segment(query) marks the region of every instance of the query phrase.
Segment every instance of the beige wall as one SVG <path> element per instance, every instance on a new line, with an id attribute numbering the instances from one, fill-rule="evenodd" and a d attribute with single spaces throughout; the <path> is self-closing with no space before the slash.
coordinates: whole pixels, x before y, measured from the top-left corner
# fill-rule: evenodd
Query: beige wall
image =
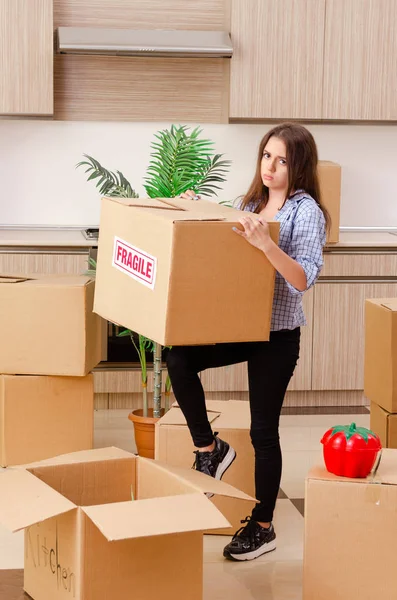
<path id="1" fill-rule="evenodd" d="M 0 195 L 0 224 L 97 225 L 99 217 L 99 199 L 94 185 L 86 183 L 83 171 L 73 168 L 84 153 L 91 154 L 110 169 L 123 171 L 140 194 L 144 196 L 143 181 L 154 133 L 161 128 L 168 127 L 169 123 L 114 123 L 1 120 L 0 125 L 0 171 L 2 181 Z M 309 125 L 316 139 L 321 159 L 339 162 L 342 166 L 342 193 L 341 226 L 397 226 L 397 127 L 392 125 L 326 125 Z M 214 140 L 217 152 L 226 154 L 234 163 L 220 199 L 229 199 L 244 193 L 252 177 L 258 142 L 270 125 L 203 125 L 204 135 Z"/>

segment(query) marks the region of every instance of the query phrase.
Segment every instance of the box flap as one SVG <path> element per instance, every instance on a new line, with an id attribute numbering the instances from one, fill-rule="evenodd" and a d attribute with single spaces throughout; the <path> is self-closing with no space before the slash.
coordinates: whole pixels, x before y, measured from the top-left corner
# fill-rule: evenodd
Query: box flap
<path id="1" fill-rule="evenodd" d="M 22 283 L 29 280 L 29 278 L 25 277 L 20 277 L 9 275 L 1 275 L 0 278 L 0 284 L 3 283 Z"/>
<path id="2" fill-rule="evenodd" d="M 249 402 L 240 400 L 216 401 L 207 400 L 207 413 L 210 423 L 215 423 L 215 428 L 224 429 L 249 429 L 250 425 L 250 415 Z M 159 425 L 173 425 L 186 426 L 186 421 L 180 408 L 175 402 L 169 411 L 159 420 Z"/>
<path id="3" fill-rule="evenodd" d="M 355 483 L 376 484 L 384 484 L 397 485 L 397 450 L 384 448 L 382 451 L 382 455 L 378 469 L 375 475 L 370 474 L 367 478 L 362 479 L 356 478 L 349 478 L 337 476 L 327 471 L 324 466 L 314 466 L 309 472 L 307 476 L 307 480 L 324 480 Z"/>
<path id="4" fill-rule="evenodd" d="M 166 425 L 175 425 L 186 426 L 186 420 L 184 416 L 182 411 L 179 406 L 173 406 L 170 410 L 166 412 L 164 416 L 159 420 L 158 424 L 159 426 Z M 221 412 L 216 412 L 211 410 L 207 410 L 207 415 L 210 423 L 216 420 L 219 416 Z"/>
<path id="5" fill-rule="evenodd" d="M 149 461 L 154 464 L 157 468 L 161 469 L 185 482 L 189 483 L 191 486 L 199 492 L 207 493 L 239 499 L 257 502 L 257 500 L 241 491 L 226 483 L 215 479 L 193 469 L 184 468 L 172 466 L 161 462 L 160 461 L 139 457 L 139 461 Z"/>
<path id="6" fill-rule="evenodd" d="M 216 528 L 228 528 L 230 524 L 215 506 L 203 494 L 187 494 L 112 504 L 86 507 L 82 509 L 90 519 L 98 528 L 108 541 L 113 541 L 188 532 L 199 531 Z"/>
<path id="7" fill-rule="evenodd" d="M 173 205 L 171 199 L 145 198 L 124 198 L 106 197 L 106 199 L 132 208 L 160 209 L 179 211 L 185 210 Z"/>
<path id="8" fill-rule="evenodd" d="M 143 198 L 134 199 L 118 198 L 109 198 L 105 197 L 104 200 L 113 202 L 131 208 L 148 211 L 155 216 L 158 212 L 158 216 L 179 222 L 194 221 L 223 221 L 227 220 L 234 221 L 238 221 L 241 216 L 241 212 L 231 208 L 221 205 L 216 202 L 201 200 L 197 202 L 180 198 L 151 198 L 147 199 Z"/>
<path id="9" fill-rule="evenodd" d="M 47 459 L 26 465 L 23 465 L 23 468 L 32 468 L 46 466 L 52 466 L 79 463 L 94 462 L 118 459 L 135 457 L 136 455 L 115 447 L 107 447 L 109 448 L 104 448 L 80 451 L 57 456 L 53 458 Z"/>
<path id="10" fill-rule="evenodd" d="M 397 298 L 395 298 L 387 301 L 383 301 L 381 304 L 381 306 L 389 310 L 393 311 L 397 311 Z"/>
<path id="11" fill-rule="evenodd" d="M 5 527 L 14 532 L 50 518 L 67 512 L 76 508 L 76 505 L 26 470 L 10 468 L 0 472 L 0 521 Z"/>

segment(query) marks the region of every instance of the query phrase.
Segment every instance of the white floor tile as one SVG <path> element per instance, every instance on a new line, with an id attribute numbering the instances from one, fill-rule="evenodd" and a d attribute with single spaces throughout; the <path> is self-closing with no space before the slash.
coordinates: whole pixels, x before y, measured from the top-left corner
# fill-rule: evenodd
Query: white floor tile
<path id="1" fill-rule="evenodd" d="M 266 560 L 261 558 L 252 561 L 239 563 L 227 561 L 220 563 L 204 564 L 204 600 L 302 600 L 302 561 L 275 561 Z"/>
<path id="2" fill-rule="evenodd" d="M 274 526 L 276 531 L 277 541 L 277 546 L 276 550 L 261 557 L 257 561 L 302 560 L 303 556 L 304 519 L 292 503 L 288 500 L 278 500 L 274 518 Z M 204 559 L 205 563 L 224 563 L 223 552 L 224 546 L 229 543 L 231 538 L 227 536 L 216 536 L 206 535 L 204 539 Z"/>
<path id="3" fill-rule="evenodd" d="M 23 568 L 24 556 L 23 542 L 24 538 L 23 532 L 11 533 L 0 524 L 0 569 L 19 569 Z"/>

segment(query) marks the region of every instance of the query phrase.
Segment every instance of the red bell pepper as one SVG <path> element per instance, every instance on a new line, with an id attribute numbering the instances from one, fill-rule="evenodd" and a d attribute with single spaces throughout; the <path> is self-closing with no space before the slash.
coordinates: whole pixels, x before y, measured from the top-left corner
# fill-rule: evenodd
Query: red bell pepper
<path id="1" fill-rule="evenodd" d="M 328 471 L 336 475 L 352 478 L 364 478 L 368 476 L 373 468 L 378 454 L 382 447 L 379 437 L 369 429 L 358 427 L 357 428 L 355 422 L 350 425 L 333 427 L 326 432 L 321 440 L 325 464 Z"/>

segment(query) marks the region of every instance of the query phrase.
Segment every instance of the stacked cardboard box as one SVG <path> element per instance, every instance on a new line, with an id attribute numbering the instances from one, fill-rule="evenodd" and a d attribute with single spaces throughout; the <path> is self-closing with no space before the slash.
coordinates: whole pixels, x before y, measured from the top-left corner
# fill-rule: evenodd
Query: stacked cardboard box
<path id="1" fill-rule="evenodd" d="M 93 438 L 93 376 L 89 373 L 101 359 L 101 321 L 93 312 L 94 283 L 90 278 L 82 276 L 30 276 L 0 275 L 0 282 L 0 466 L 6 466 L 28 463 L 68 452 L 92 448 Z"/>
<path id="2" fill-rule="evenodd" d="M 305 505 L 305 534 L 304 557 L 303 600 L 344 600 L 349 599 L 376 600 L 394 600 L 397 596 L 397 578 L 395 572 L 397 561 L 397 450 L 384 449 L 377 473 L 365 479 L 349 479 L 332 475 L 323 467 L 312 468 L 306 480 Z"/>
<path id="3" fill-rule="evenodd" d="M 337 243 L 339 239 L 340 213 L 341 195 L 341 166 L 335 162 L 329 161 L 319 161 L 318 168 L 319 183 L 323 204 L 328 211 L 331 219 L 331 227 L 327 234 L 327 243 Z"/>
<path id="4" fill-rule="evenodd" d="M 370 411 L 371 429 L 378 434 L 384 447 L 397 448 L 397 298 L 389 299 L 374 299 L 366 301 L 365 312 L 365 357 L 364 380 L 364 393 L 371 402 Z"/>

